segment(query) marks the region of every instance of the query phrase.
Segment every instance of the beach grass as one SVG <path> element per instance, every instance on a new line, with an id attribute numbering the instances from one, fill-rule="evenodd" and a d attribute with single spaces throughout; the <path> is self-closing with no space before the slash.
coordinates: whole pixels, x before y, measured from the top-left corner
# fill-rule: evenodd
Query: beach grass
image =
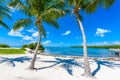
<path id="1" fill-rule="evenodd" d="M 9 48 L 11 49 L 0 49 L 0 54 L 24 54 L 25 52 L 25 50 L 21 49 L 15 49 Z"/>

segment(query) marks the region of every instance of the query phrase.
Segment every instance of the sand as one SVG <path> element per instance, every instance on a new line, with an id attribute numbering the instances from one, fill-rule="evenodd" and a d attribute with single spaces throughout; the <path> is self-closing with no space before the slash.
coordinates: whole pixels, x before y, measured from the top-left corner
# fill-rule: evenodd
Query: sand
<path id="1" fill-rule="evenodd" d="M 120 61 L 106 60 L 93 60 L 91 59 L 89 60 L 90 64 L 91 70 L 94 76 L 93 78 L 87 78 L 81 75 L 84 73 L 84 69 L 83 58 L 77 59 L 70 58 L 56 57 L 52 56 L 38 55 L 37 58 L 36 65 L 35 63 L 36 70 L 32 71 L 28 69 L 28 68 L 30 64 L 31 59 L 33 55 L 31 54 L 25 54 L 21 55 L 0 55 L 0 80 L 120 80 Z"/>

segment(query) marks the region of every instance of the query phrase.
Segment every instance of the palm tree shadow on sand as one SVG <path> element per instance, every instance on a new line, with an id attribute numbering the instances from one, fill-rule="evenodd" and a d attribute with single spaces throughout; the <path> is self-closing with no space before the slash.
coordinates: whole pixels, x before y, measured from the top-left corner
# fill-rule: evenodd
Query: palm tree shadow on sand
<path id="1" fill-rule="evenodd" d="M 93 77 L 94 76 L 100 71 L 102 65 L 113 69 L 116 67 L 120 67 L 120 64 L 116 64 L 115 62 L 103 61 L 97 60 L 95 61 L 97 65 L 97 67 L 92 73 Z"/>
<path id="2" fill-rule="evenodd" d="M 83 68 L 83 63 L 79 63 L 73 59 L 64 59 L 56 58 L 56 60 L 52 61 L 46 60 L 48 61 L 42 61 L 40 62 L 53 63 L 52 65 L 44 67 L 38 68 L 36 69 L 38 70 L 50 68 L 56 66 L 60 64 L 60 66 L 66 70 L 70 75 L 74 75 L 73 74 L 72 66 L 75 66 Z"/>
<path id="3" fill-rule="evenodd" d="M 25 63 L 23 62 L 27 61 L 30 61 L 32 59 L 26 56 L 24 56 L 22 57 L 10 58 L 5 57 L 1 57 L 0 60 L 0 64 L 1 64 L 6 62 L 13 67 L 17 66 L 15 64 L 15 62 Z"/>

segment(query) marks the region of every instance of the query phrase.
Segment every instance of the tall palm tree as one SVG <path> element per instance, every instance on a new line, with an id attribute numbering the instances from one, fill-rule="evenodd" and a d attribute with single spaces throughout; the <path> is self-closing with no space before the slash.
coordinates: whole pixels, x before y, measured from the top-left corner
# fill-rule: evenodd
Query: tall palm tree
<path id="1" fill-rule="evenodd" d="M 62 9 L 63 5 L 61 4 L 64 4 L 64 0 L 58 0 L 60 1 L 54 0 L 25 0 L 25 2 L 22 2 L 22 0 L 14 0 L 10 2 L 9 5 L 18 9 L 25 13 L 28 16 L 30 16 L 28 19 L 21 19 L 16 22 L 13 27 L 14 30 L 17 30 L 21 28 L 21 27 L 25 27 L 24 28 L 29 26 L 30 24 L 31 22 L 32 24 L 31 15 L 32 16 L 36 18 L 35 23 L 38 29 L 38 43 L 36 47 L 36 50 L 35 50 L 33 58 L 29 67 L 29 69 L 34 69 L 34 67 L 35 63 L 38 50 L 38 49 L 40 45 L 41 39 L 41 37 L 42 33 L 45 37 L 46 34 L 44 29 L 43 22 L 44 22 L 51 25 L 55 26 L 57 29 L 59 26 L 56 20 L 60 17 L 64 15 L 65 13 Z"/>
<path id="2" fill-rule="evenodd" d="M 10 10 L 5 3 L 5 0 L 0 0 L 0 25 L 6 28 L 6 29 L 10 29 L 9 28 L 6 23 L 3 22 L 3 18 L 6 17 L 10 19 L 11 19 L 10 12 Z"/>
<path id="3" fill-rule="evenodd" d="M 74 14 L 78 23 L 79 27 L 81 31 L 83 40 L 83 44 L 84 58 L 84 75 L 87 76 L 91 77 L 92 76 L 90 67 L 88 59 L 87 45 L 85 31 L 84 32 L 84 27 L 83 27 L 81 19 L 82 17 L 80 13 L 81 10 L 82 12 L 82 10 L 86 12 L 87 14 L 92 12 L 96 11 L 97 7 L 102 6 L 105 8 L 107 8 L 111 5 L 113 4 L 114 0 L 68 0 L 66 1 L 70 4 L 69 5 L 73 7 L 72 9 L 74 9 L 72 11 Z"/>

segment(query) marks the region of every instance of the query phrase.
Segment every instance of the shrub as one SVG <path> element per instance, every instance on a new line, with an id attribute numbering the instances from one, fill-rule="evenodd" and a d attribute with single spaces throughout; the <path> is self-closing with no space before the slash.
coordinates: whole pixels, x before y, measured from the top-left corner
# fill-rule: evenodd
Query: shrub
<path id="1" fill-rule="evenodd" d="M 9 48 L 10 46 L 6 44 L 0 44 L 0 47 L 3 48 Z"/>
<path id="2" fill-rule="evenodd" d="M 23 49 L 28 48 L 28 46 L 29 45 L 25 44 L 20 48 Z"/>
<path id="3" fill-rule="evenodd" d="M 29 48 L 35 50 L 37 45 L 37 43 L 29 43 L 31 44 L 26 45 L 28 44 L 23 45 L 21 49 Z M 44 51 L 44 47 L 41 45 L 40 44 L 39 50 Z"/>

